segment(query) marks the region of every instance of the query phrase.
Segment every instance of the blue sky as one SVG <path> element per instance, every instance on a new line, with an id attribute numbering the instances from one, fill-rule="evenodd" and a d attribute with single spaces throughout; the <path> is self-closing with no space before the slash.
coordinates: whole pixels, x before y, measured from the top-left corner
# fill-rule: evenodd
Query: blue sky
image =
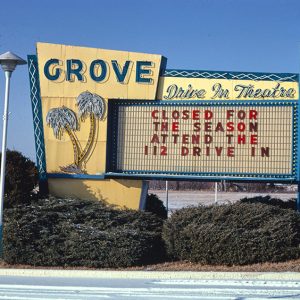
<path id="1" fill-rule="evenodd" d="M 56 43 L 161 54 L 168 58 L 167 68 L 208 70 L 299 73 L 300 59 L 300 0 L 125 0 L 87 0 L 81 1 L 53 0 L 49 1 L 33 0 L 16 0 L 1 2 L 0 19 L 0 54 L 9 50 L 24 58 L 29 54 L 35 54 L 35 42 Z M 35 155 L 28 75 L 27 67 L 21 66 L 13 74 L 11 86 L 10 112 L 8 139 L 8 147 L 20 151 L 35 161 Z M 3 106 L 5 79 L 3 72 L 0 72 L 0 113 L 3 114 Z M 2 123 L 0 129 L 2 134 Z"/>

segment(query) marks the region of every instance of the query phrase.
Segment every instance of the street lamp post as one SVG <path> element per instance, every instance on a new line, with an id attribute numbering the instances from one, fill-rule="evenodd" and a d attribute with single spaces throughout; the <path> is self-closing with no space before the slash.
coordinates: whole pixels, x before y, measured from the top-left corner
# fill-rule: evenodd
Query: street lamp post
<path id="1" fill-rule="evenodd" d="M 3 255 L 3 211 L 4 199 L 5 177 L 6 153 L 7 131 L 8 116 L 9 98 L 10 84 L 10 80 L 12 73 L 15 69 L 17 65 L 23 65 L 27 62 L 18 56 L 11 52 L 6 52 L 0 56 L 0 63 L 2 68 L 5 73 L 6 82 L 5 91 L 4 111 L 3 118 L 3 122 L 2 145 L 1 167 L 0 176 L 0 257 L 4 256 Z"/>

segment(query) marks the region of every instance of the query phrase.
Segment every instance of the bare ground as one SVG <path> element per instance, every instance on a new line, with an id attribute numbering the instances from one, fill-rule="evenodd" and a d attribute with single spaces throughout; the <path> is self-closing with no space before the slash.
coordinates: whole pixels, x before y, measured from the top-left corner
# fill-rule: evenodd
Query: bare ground
<path id="1" fill-rule="evenodd" d="M 300 259 L 285 262 L 275 263 L 265 263 L 249 265 L 241 266 L 213 266 L 209 265 L 195 264 L 187 262 L 168 262 L 159 264 L 119 269 L 118 270 L 137 271 L 135 270 L 146 271 L 187 271 L 210 272 L 275 272 L 300 272 Z M 78 270 L 96 270 L 96 268 L 74 267 L 38 267 L 27 265 L 11 265 L 6 263 L 2 261 L 0 264 L 0 268 L 33 269 L 31 268 L 42 269 L 55 269 Z M 103 268 L 98 270 L 104 270 Z M 115 270 L 117 269 L 109 269 L 111 270 Z"/>

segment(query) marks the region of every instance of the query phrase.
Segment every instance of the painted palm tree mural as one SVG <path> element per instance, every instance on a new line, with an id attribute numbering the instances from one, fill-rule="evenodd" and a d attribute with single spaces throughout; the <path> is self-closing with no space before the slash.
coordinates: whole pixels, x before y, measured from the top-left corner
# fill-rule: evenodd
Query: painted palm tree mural
<path id="1" fill-rule="evenodd" d="M 93 94 L 87 91 L 80 94 L 77 98 L 77 104 L 79 112 L 78 114 L 81 121 L 85 121 L 88 116 L 90 117 L 90 131 L 87 144 L 81 153 L 79 157 L 79 163 L 85 163 L 88 159 L 88 158 L 92 151 L 95 140 L 95 135 L 97 130 L 97 126 L 96 119 L 100 120 L 104 117 L 105 103 L 103 98 L 96 94 Z"/>
<path id="2" fill-rule="evenodd" d="M 74 161 L 73 168 L 78 166 L 80 149 L 77 139 L 73 131 L 77 131 L 79 127 L 78 121 L 75 113 L 70 109 L 64 106 L 58 108 L 54 108 L 49 111 L 46 117 L 46 122 L 53 130 L 54 135 L 57 139 L 61 139 L 64 131 L 66 131 L 69 136 L 73 146 L 74 156 Z M 61 167 L 62 170 L 65 167 Z"/>
<path id="3" fill-rule="evenodd" d="M 97 120 L 102 120 L 105 112 L 105 103 L 102 97 L 96 94 L 95 95 L 87 91 L 82 93 L 77 97 L 76 102 L 78 109 L 78 115 L 81 122 L 84 122 L 89 116 L 90 122 L 90 130 L 87 142 L 83 149 L 76 135 L 75 131 L 79 131 L 79 124 L 78 119 L 74 111 L 64 106 L 55 108 L 49 110 L 46 117 L 46 122 L 53 130 L 54 135 L 57 139 L 61 139 L 64 131 L 66 131 L 72 143 L 74 155 L 74 162 L 67 166 L 60 166 L 60 170 L 67 173 L 85 173 L 84 168 L 92 153 L 93 149 L 96 144 L 96 135 L 98 131 L 98 124 Z"/>

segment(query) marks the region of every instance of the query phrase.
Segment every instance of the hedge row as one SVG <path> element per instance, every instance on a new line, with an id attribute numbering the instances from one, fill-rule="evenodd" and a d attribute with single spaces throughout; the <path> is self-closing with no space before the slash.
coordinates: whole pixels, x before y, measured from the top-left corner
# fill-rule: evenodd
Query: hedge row
<path id="1" fill-rule="evenodd" d="M 36 183 L 36 170 L 33 163 L 16 151 L 7 151 L 8 162 L 6 178 L 6 203 L 4 235 L 4 260 L 12 264 L 27 264 L 41 266 L 65 266 L 110 267 L 115 268 L 154 263 L 166 260 L 166 251 L 170 259 L 210 264 L 242 265 L 263 262 L 278 262 L 300 257 L 300 215 L 295 212 L 296 204 L 295 200 L 285 201 L 268 197 L 244 198 L 237 204 L 218 206 L 185 208 L 177 211 L 166 221 L 167 215 L 166 209 L 156 195 L 149 195 L 146 209 L 152 213 L 127 210 L 118 210 L 102 202 L 86 201 L 75 199 L 37 199 L 32 196 L 32 190 Z"/>
<path id="2" fill-rule="evenodd" d="M 100 202 L 71 199 L 59 199 L 51 198 L 37 201 L 29 205 L 19 206 L 6 210 L 5 215 L 4 238 L 4 258 L 6 262 L 13 264 L 26 264 L 42 266 L 75 266 L 98 267 L 126 267 L 136 265 L 148 264 L 158 262 L 165 258 L 164 246 L 161 237 L 163 220 L 151 213 L 128 210 L 117 210 Z"/>
<path id="3" fill-rule="evenodd" d="M 275 206 L 257 203 L 253 204 L 249 203 L 238 203 L 230 205 L 203 207 L 202 206 L 182 209 L 174 213 L 164 225 L 163 235 L 168 253 L 173 259 L 186 260 L 199 263 L 210 264 L 240 265 L 264 262 L 277 262 L 299 258 L 300 254 L 300 215 L 289 209 L 285 209 Z"/>

